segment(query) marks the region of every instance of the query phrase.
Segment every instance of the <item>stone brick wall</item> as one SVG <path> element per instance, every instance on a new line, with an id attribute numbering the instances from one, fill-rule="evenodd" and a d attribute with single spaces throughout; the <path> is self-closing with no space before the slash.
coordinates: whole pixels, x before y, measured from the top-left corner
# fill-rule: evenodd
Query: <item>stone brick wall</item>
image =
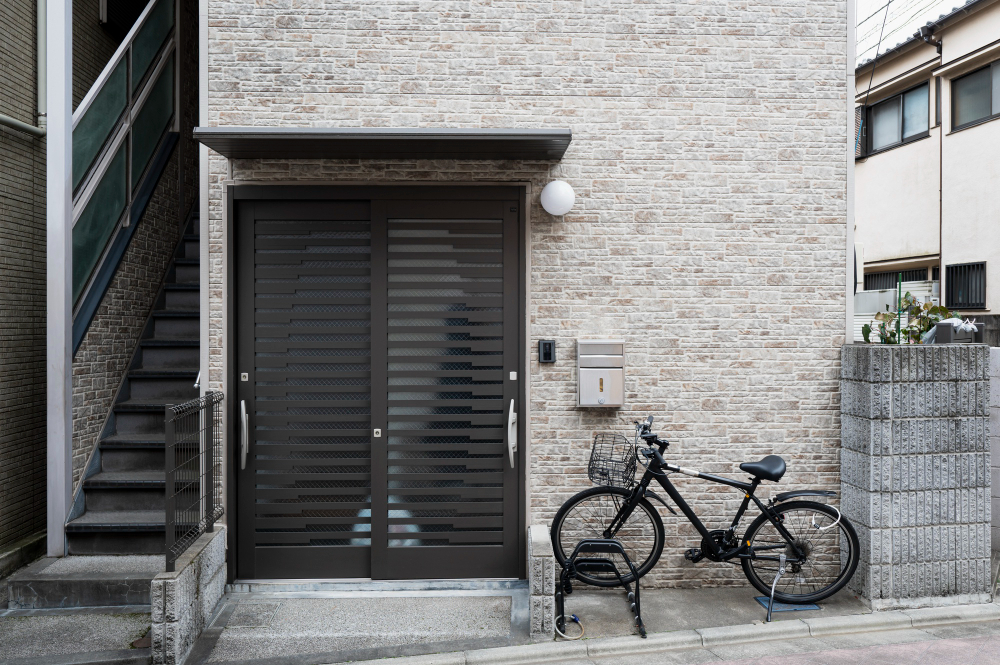
<path id="1" fill-rule="evenodd" d="M 849 586 L 877 608 L 989 601 L 990 563 L 990 456 L 988 436 L 989 347 L 977 345 L 886 346 L 854 344 L 843 347 L 842 397 L 843 448 L 842 457 L 843 510 L 856 526 L 861 546 L 860 565 Z"/>
<path id="2" fill-rule="evenodd" d="M 589 484 L 584 473 L 591 439 L 597 430 L 629 431 L 631 420 L 653 413 L 658 431 L 672 440 L 671 460 L 711 472 L 733 474 L 739 462 L 776 452 L 790 461 L 783 487 L 839 487 L 839 352 L 844 340 L 845 157 L 849 131 L 845 97 L 846 5 L 842 1 L 682 2 L 621 0 L 569 3 L 363 1 L 349 6 L 330 0 L 303 0 L 293 6 L 240 0 L 209 2 L 209 125 L 440 127 L 570 127 L 574 141 L 562 162 L 253 160 L 233 162 L 232 177 L 241 181 L 530 182 L 532 190 L 530 217 L 530 496 L 532 521 L 548 523 L 561 501 Z M 626 408 L 618 411 L 576 408 L 575 338 L 611 335 L 627 339 Z M 224 323 L 224 240 L 223 179 L 227 177 L 227 160 L 212 154 L 209 178 L 211 387 L 223 387 Z M 667 515 L 667 551 L 650 581 L 667 586 L 738 582 L 730 566 L 687 565 L 681 553 L 699 542 L 693 528 Z M 739 495 L 686 477 L 676 484 L 712 527 L 737 508 Z M 566 179 L 577 192 L 576 208 L 561 219 L 548 216 L 537 203 L 541 187 L 553 178 Z M 539 366 L 533 348 L 538 337 L 557 340 L 558 363 Z"/>
<path id="3" fill-rule="evenodd" d="M 73 5 L 73 109 L 77 107 L 105 67 L 119 45 L 120 41 L 107 32 L 99 22 L 99 10 L 100 0 L 74 0 Z"/>
<path id="4" fill-rule="evenodd" d="M 0 549 L 45 528 L 45 464 L 46 460 L 45 405 L 45 141 L 5 128 L 0 128 L 0 424 Z M 0 112 L 30 124 L 36 124 L 35 19 L 35 0 L 11 0 L 0 4 Z"/>

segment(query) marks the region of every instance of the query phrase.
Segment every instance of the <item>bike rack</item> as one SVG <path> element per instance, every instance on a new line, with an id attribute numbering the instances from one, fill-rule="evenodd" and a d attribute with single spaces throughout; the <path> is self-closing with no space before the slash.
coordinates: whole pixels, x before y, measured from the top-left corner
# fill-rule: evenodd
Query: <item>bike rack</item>
<path id="1" fill-rule="evenodd" d="M 634 616 L 634 622 L 642 638 L 648 637 L 641 617 L 639 576 L 634 565 L 629 558 L 620 542 L 614 539 L 584 539 L 579 542 L 570 556 L 563 565 L 555 592 L 556 626 L 561 633 L 565 632 L 565 624 L 564 591 L 567 595 L 572 593 L 571 579 L 576 579 L 579 572 L 612 572 L 618 578 L 619 584 L 625 588 L 627 602 Z M 635 588 L 634 593 L 629 583 L 625 582 L 622 575 L 610 558 L 579 558 L 581 554 L 616 554 L 621 556 L 633 577 Z"/>

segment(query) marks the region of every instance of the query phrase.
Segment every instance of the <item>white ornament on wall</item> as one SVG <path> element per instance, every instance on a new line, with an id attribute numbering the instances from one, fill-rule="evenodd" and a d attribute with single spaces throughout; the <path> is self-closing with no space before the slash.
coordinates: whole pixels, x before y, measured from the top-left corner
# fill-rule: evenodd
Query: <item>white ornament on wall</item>
<path id="1" fill-rule="evenodd" d="M 558 180 L 548 183 L 543 189 L 540 196 L 540 201 L 542 206 L 545 211 L 552 215 L 559 216 L 563 215 L 570 211 L 575 201 L 575 193 L 571 186 L 564 181 Z"/>

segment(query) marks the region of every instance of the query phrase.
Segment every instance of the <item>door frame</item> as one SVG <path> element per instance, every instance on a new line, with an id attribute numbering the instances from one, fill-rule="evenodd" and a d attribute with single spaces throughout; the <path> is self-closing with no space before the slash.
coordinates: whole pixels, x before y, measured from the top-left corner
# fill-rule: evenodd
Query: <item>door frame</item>
<path id="1" fill-rule="evenodd" d="M 237 310 L 238 267 L 236 207 L 238 202 L 256 200 L 320 200 L 386 198 L 388 192 L 394 193 L 389 198 L 438 200 L 457 199 L 485 200 L 512 196 L 518 199 L 518 271 L 521 281 L 517 290 L 520 321 L 518 327 L 518 365 L 521 369 L 517 387 L 519 406 L 517 425 L 518 497 L 517 560 L 518 579 L 526 579 L 526 546 L 528 516 L 529 468 L 529 359 L 527 343 L 529 323 L 527 298 L 530 280 L 529 268 L 528 195 L 530 184 L 521 182 L 464 183 L 372 183 L 310 184 L 298 182 L 268 184 L 224 184 L 225 234 L 224 244 L 225 270 L 224 379 L 227 392 L 225 403 L 226 464 L 225 487 L 228 560 L 227 583 L 235 583 L 238 565 L 239 491 L 238 447 L 239 443 L 239 401 L 232 397 L 238 387 Z"/>

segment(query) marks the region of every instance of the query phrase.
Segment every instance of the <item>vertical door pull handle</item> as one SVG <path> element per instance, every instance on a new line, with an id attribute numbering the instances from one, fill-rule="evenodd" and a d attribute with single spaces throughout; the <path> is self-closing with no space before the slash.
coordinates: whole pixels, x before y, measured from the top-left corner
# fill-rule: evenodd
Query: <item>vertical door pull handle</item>
<path id="1" fill-rule="evenodd" d="M 245 469 L 248 449 L 248 417 L 246 409 L 245 400 L 241 400 L 241 469 Z"/>
<path id="2" fill-rule="evenodd" d="M 514 409 L 514 400 L 512 399 L 510 404 L 507 428 L 508 450 L 511 467 L 515 468 L 515 453 L 517 449 L 517 415 Z"/>

